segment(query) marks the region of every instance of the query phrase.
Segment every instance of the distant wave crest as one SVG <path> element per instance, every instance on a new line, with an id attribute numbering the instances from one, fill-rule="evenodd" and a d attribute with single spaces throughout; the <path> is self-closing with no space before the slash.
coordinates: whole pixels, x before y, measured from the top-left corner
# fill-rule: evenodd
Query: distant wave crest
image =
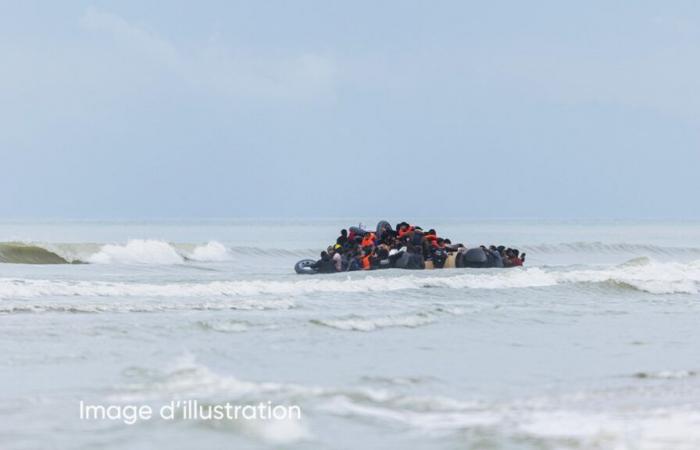
<path id="1" fill-rule="evenodd" d="M 319 249 L 292 249 L 249 246 L 227 246 L 217 241 L 210 241 L 204 244 L 174 243 L 153 239 L 133 239 L 123 243 L 48 243 L 26 242 L 0 242 L 0 263 L 31 264 L 59 264 L 82 263 L 105 264 L 145 264 L 162 265 L 181 264 L 191 262 L 216 262 L 232 260 L 238 257 L 311 257 L 317 255 Z M 609 254 L 668 257 L 679 256 L 687 257 L 700 256 L 700 248 L 688 247 L 669 247 L 653 245 L 628 243 L 578 242 L 567 243 L 524 245 L 519 248 L 531 255 L 536 254 L 569 254 L 574 253 Z"/>
<path id="2" fill-rule="evenodd" d="M 655 256 L 694 255 L 700 255 L 700 248 L 692 247 L 682 247 L 662 246 L 646 244 L 630 243 L 605 243 L 597 241 L 592 242 L 588 241 L 581 241 L 579 242 L 570 242 L 554 244 L 547 244 L 525 245 L 521 246 L 522 250 L 532 253 L 545 254 L 580 253 L 615 254 L 634 254 Z"/>
<path id="3" fill-rule="evenodd" d="M 80 263 L 103 264 L 136 264 L 165 265 L 180 264 L 190 262 L 217 262 L 231 260 L 237 257 L 256 256 L 277 256 L 294 257 L 315 255 L 317 251 L 310 249 L 286 249 L 245 246 L 228 247 L 218 241 L 211 241 L 205 244 L 179 244 L 151 239 L 132 239 L 123 244 L 113 243 L 55 243 L 13 242 L 0 242 L 0 263 L 27 264 L 63 264 Z"/>

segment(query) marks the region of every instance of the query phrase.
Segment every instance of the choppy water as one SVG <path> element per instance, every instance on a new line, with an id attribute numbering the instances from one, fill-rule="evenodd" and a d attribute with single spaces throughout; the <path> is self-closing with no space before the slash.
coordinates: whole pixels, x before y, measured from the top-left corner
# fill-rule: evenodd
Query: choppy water
<path id="1" fill-rule="evenodd" d="M 692 449 L 700 447 L 700 227 L 698 223 L 607 223 L 417 221 L 458 242 L 515 245 L 528 253 L 526 268 L 502 270 L 389 271 L 302 277 L 293 273 L 293 262 L 323 249 L 348 222 L 327 220 L 302 222 L 236 221 L 125 223 L 76 222 L 0 223 L 0 448 L 273 448 L 316 449 L 335 448 Z M 196 399 L 210 404 L 271 402 L 301 406 L 302 421 L 145 421 L 132 425 L 107 421 L 80 421 L 79 401 L 108 404 L 158 404 L 175 399 Z"/>

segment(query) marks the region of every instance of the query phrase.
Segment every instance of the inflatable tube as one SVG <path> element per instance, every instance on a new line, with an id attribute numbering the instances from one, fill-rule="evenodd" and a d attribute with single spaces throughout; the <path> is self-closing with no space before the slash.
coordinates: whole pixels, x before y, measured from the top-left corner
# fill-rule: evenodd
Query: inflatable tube
<path id="1" fill-rule="evenodd" d="M 394 265 L 395 268 L 405 269 L 409 267 L 408 266 L 410 261 L 410 254 L 404 251 L 396 261 Z"/>
<path id="2" fill-rule="evenodd" d="M 488 257 L 485 251 L 479 247 L 468 249 L 462 256 L 462 263 L 463 267 L 476 268 L 488 267 Z"/>
<path id="3" fill-rule="evenodd" d="M 297 274 L 314 274 L 318 273 L 317 269 L 312 267 L 317 261 L 310 259 L 305 259 L 300 261 L 295 264 L 295 270 Z"/>
<path id="4" fill-rule="evenodd" d="M 421 254 L 413 253 L 408 253 L 409 257 L 408 265 L 405 268 L 415 270 L 420 270 L 425 269 L 425 262 Z"/>
<path id="5" fill-rule="evenodd" d="M 386 221 L 383 220 L 379 222 L 378 223 L 376 227 L 376 234 L 377 240 L 381 240 L 384 231 L 387 227 L 390 229 L 392 228 L 390 223 Z"/>
<path id="6" fill-rule="evenodd" d="M 359 236 L 363 236 L 368 232 L 356 226 L 351 226 L 353 227 L 349 227 L 349 231 L 354 233 Z"/>

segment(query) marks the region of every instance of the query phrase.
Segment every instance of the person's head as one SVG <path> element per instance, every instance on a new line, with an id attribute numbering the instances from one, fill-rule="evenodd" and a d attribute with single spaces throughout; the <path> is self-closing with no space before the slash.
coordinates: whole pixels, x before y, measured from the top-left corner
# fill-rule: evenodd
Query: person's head
<path id="1" fill-rule="evenodd" d="M 439 245 L 443 245 L 444 243 L 444 239 L 440 238 L 437 238 L 437 244 Z"/>
<path id="2" fill-rule="evenodd" d="M 347 237 L 348 231 L 347 233 L 347 229 L 342 229 L 341 232 L 341 236 L 346 237 Z"/>
<path id="3" fill-rule="evenodd" d="M 328 253 L 326 251 L 322 251 L 320 255 L 322 259 L 323 258 L 324 258 L 328 256 Z"/>
<path id="4" fill-rule="evenodd" d="M 430 235 L 436 235 L 436 231 L 435 229 L 431 229 L 425 234 Z"/>
<path id="5" fill-rule="evenodd" d="M 451 245 L 452 243 L 450 239 L 446 238 L 445 240 L 444 238 L 444 243 L 447 245 Z"/>
<path id="6" fill-rule="evenodd" d="M 512 249 L 513 255 L 516 257 L 518 257 L 520 252 L 519 251 L 518 249 Z"/>

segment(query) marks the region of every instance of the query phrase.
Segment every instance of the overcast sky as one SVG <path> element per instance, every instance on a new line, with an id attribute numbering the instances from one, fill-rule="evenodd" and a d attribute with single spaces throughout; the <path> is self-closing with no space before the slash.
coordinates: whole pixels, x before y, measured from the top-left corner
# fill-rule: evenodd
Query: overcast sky
<path id="1" fill-rule="evenodd" d="M 700 218 L 700 1 L 482 2 L 270 1 L 66 2 L 0 2 L 0 218 L 337 217 L 402 216 L 631 219 L 638 218 Z"/>

